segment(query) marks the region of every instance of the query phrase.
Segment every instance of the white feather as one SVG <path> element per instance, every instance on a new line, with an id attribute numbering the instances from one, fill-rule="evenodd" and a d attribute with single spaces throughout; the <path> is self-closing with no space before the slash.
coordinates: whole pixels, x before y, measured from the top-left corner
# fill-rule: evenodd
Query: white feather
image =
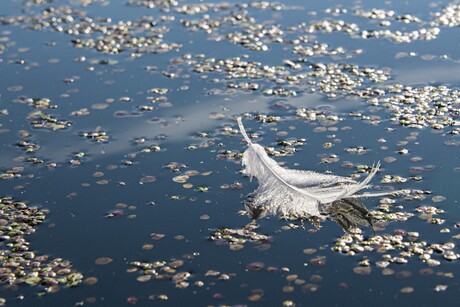
<path id="1" fill-rule="evenodd" d="M 321 206 L 328 204 L 340 199 L 388 195 L 388 193 L 367 194 L 354 194 L 364 188 L 367 188 L 369 183 L 378 171 L 380 163 L 373 167 L 370 173 L 362 182 L 358 182 L 346 177 L 318 173 L 312 171 L 292 170 L 284 168 L 278 165 L 277 162 L 269 157 L 262 146 L 251 142 L 242 123 L 241 117 L 238 117 L 237 121 L 242 134 L 249 146 L 243 154 L 242 163 L 245 168 L 245 173 L 258 179 L 259 185 L 253 196 L 253 206 L 264 208 L 268 213 L 275 214 L 278 212 L 289 215 L 290 214 L 297 216 L 307 217 L 320 215 Z"/>

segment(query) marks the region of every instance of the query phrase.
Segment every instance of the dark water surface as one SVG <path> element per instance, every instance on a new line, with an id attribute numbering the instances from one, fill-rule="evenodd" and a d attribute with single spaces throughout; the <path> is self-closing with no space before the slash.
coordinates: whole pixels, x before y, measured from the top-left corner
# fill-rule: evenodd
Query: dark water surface
<path id="1" fill-rule="evenodd" d="M 20 177 L 0 180 L 1 196 L 50 210 L 45 221 L 27 239 L 33 252 L 71 261 L 73 269 L 83 274 L 84 282 L 69 288 L 62 284 L 55 293 L 47 293 L 46 287 L 23 284 L 13 290 L 3 276 L 0 294 L 8 306 L 122 306 L 126 305 L 209 306 L 326 306 L 387 305 L 409 306 L 456 305 L 460 293 L 458 260 L 445 260 L 441 251 L 432 255 L 440 264 L 432 267 L 415 255 L 400 255 L 408 260 L 405 264 L 390 263 L 385 270 L 375 264 L 386 254 L 398 257 L 402 247 L 387 251 L 366 251 L 350 256 L 333 250 L 336 241 L 345 233 L 338 225 L 327 220 L 319 231 L 309 224 L 299 228 L 300 222 L 268 217 L 260 220 L 257 232 L 271 237 L 267 242 L 245 242 L 243 249 L 234 251 L 220 241 L 211 241 L 210 236 L 220 228 L 242 229 L 251 219 L 239 214 L 246 196 L 258 185 L 241 174 L 241 159 L 229 159 L 230 153 L 242 153 L 246 147 L 237 131 L 235 117 L 245 114 L 246 130 L 258 133 L 257 143 L 280 150 L 279 140 L 306 139 L 293 153 L 275 159 L 289 168 L 314 170 L 346 176 L 357 172 L 357 165 L 369 165 L 381 160 L 382 168 L 373 181 L 374 186 L 427 191 L 420 201 L 400 195 L 389 210 L 415 214 L 406 221 L 389 221 L 378 226 L 375 234 L 382 236 L 416 231 L 427 245 L 458 242 L 460 168 L 458 126 L 451 124 L 438 129 L 431 124 L 420 129 L 403 126 L 391 108 L 373 105 L 355 91 L 398 84 L 414 87 L 441 86 L 458 91 L 460 67 L 459 9 L 453 26 L 430 25 L 434 14 L 451 3 L 447 1 L 379 1 L 342 3 L 338 1 L 285 1 L 283 9 L 238 8 L 232 0 L 225 9 L 191 15 L 177 12 L 187 2 L 179 1 L 166 10 L 163 1 L 150 1 L 158 7 L 132 6 L 123 1 L 25 1 L 7 0 L 0 3 L 0 90 L 1 130 L 0 171 L 19 170 Z M 89 47 L 77 48 L 71 40 L 98 38 L 102 33 L 71 35 L 50 26 L 34 30 L 30 29 L 44 21 L 36 16 L 49 7 L 56 9 L 65 5 L 86 13 L 98 25 L 100 18 L 111 18 L 111 25 L 148 16 L 168 28 L 161 43 L 182 45 L 167 52 L 147 52 L 125 45 L 120 53 L 105 53 Z M 232 68 L 200 73 L 195 69 L 211 59 L 229 59 L 235 57 L 267 66 L 282 67 L 292 75 L 312 72 L 314 65 L 344 63 L 387 72 L 388 79 L 378 83 L 362 76 L 364 82 L 352 89 L 326 91 L 306 80 L 289 85 L 282 72 L 276 77 L 238 78 L 230 74 Z M 311 34 L 286 28 L 302 23 L 311 24 L 320 20 L 341 20 L 358 25 L 359 31 L 383 28 L 377 19 L 358 17 L 355 11 L 377 8 L 395 12 L 388 29 L 401 32 L 438 26 L 440 34 L 434 39 L 399 42 L 381 37 L 368 39 L 338 31 L 313 30 Z M 223 22 L 214 32 L 192 31 L 179 21 L 235 16 L 245 11 L 259 24 L 274 25 L 283 31 L 284 43 L 270 41 L 270 34 L 258 40 L 270 48 L 261 52 L 226 40 L 225 33 L 251 34 L 250 22 Z M 132 272 L 132 262 L 183 261 L 177 272 L 160 272 L 167 280 L 137 281 L 141 270 Z M 305 56 L 291 53 L 292 40 L 304 35 L 309 39 L 302 45 L 321 43 L 346 50 L 345 54 L 316 54 Z M 28 116 L 38 110 L 72 124 L 63 129 L 34 128 Z M 429 223 L 415 208 L 432 205 L 445 211 L 432 217 L 443 219 L 443 224 Z M 298 115 L 301 108 L 316 110 L 343 120 L 304 120 Z M 55 109 L 40 109 L 24 103 L 24 98 L 49 98 Z M 458 123 L 460 99 L 454 92 L 451 111 L 445 114 Z M 81 134 L 105 131 L 111 138 L 101 144 Z M 296 96 L 268 95 L 265 90 L 281 88 L 297 91 Z M 179 272 L 191 273 L 183 289 L 170 278 Z M 231 83 L 250 82 L 259 85 L 257 90 L 233 89 Z M 41 146 L 30 154 L 16 144 L 23 140 Z M 404 13 L 419 18 L 421 22 L 405 23 L 394 19 Z M 380 198 L 363 200 L 368 209 L 378 211 Z M 385 175 L 401 176 L 406 182 L 380 183 Z M 348 153 L 347 148 L 361 146 L 368 150 L 364 154 Z M 192 170 L 185 186 L 174 177 Z M 289 69 L 284 60 L 299 61 L 301 69 Z M 151 35 L 147 29 L 132 29 L 137 37 Z M 264 122 L 259 115 L 278 116 L 274 123 Z M 370 270 L 359 274 L 364 260 L 369 260 Z M 175 171 L 167 167 L 174 161 L 185 165 Z M 101 256 L 113 259 L 104 266 L 96 263 Z M 87 108 L 88 115 L 75 116 L 72 112 Z M 347 10 L 336 16 L 327 12 L 336 8 Z M 416 103 L 394 103 L 399 107 L 416 107 Z M 364 237 L 374 236 L 371 229 L 363 228 Z M 167 93 L 152 93 L 153 88 L 168 89 Z M 173 16 L 173 21 L 161 21 L 161 16 Z M 28 157 L 40 159 L 42 163 L 27 162 Z M 139 110 L 139 106 L 152 106 L 153 110 Z M 97 277 L 97 283 L 90 285 L 89 277 Z M 155 234 L 164 234 L 164 238 L 154 241 Z M 65 28 L 73 23 L 56 21 Z M 344 167 L 345 160 L 353 163 L 351 168 Z M 79 160 L 81 164 L 73 166 L 71 160 Z M 8 251 L 7 241 L 0 248 Z M 151 97 L 166 97 L 154 102 Z M 397 152 L 407 148 L 407 155 Z"/>

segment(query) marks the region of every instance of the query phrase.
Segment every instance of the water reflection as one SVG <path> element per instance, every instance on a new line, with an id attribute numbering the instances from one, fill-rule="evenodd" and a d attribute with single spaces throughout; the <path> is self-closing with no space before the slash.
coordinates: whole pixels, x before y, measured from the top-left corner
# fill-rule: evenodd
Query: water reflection
<path id="1" fill-rule="evenodd" d="M 349 232 L 361 226 L 366 227 L 371 227 L 373 230 L 374 222 L 372 217 L 371 217 L 367 208 L 362 202 L 353 198 L 348 199 L 341 199 L 323 206 L 323 210 L 320 216 L 295 217 L 303 220 L 307 220 L 314 226 L 319 229 L 321 223 L 327 219 L 331 220 L 338 224 L 345 232 Z M 244 204 L 247 214 L 254 222 L 259 219 L 264 218 L 268 212 L 264 206 L 257 206 L 252 203 L 253 194 L 250 194 Z"/>
<path id="2" fill-rule="evenodd" d="M 342 199 L 334 202 L 323 207 L 325 211 L 327 217 L 337 223 L 344 231 L 349 232 L 354 228 L 358 228 L 360 226 L 369 227 L 373 228 L 373 220 L 368 211 L 367 207 L 360 201 L 351 197 L 350 199 Z"/>

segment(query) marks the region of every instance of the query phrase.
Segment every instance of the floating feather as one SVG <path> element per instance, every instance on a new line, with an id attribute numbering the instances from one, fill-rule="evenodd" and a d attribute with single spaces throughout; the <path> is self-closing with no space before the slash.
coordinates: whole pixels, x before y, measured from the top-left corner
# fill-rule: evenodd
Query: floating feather
<path id="1" fill-rule="evenodd" d="M 251 211 L 257 216 L 264 214 L 276 214 L 280 212 L 284 215 L 291 215 L 303 218 L 319 217 L 325 207 L 339 200 L 356 198 L 388 195 L 390 193 L 375 193 L 355 194 L 361 190 L 369 187 L 368 184 L 378 171 L 380 163 L 375 164 L 368 176 L 363 181 L 359 182 L 346 177 L 324 174 L 306 170 L 292 170 L 281 167 L 274 160 L 269 157 L 262 146 L 251 141 L 244 128 L 241 117 L 238 117 L 237 121 L 242 134 L 249 146 L 243 154 L 242 163 L 245 168 L 245 173 L 258 179 L 259 187 L 251 194 Z"/>

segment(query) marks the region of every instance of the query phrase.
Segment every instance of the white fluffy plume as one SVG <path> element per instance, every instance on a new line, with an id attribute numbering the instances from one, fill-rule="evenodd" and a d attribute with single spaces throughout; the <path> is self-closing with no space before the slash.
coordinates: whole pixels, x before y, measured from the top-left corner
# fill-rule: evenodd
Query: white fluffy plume
<path id="1" fill-rule="evenodd" d="M 387 195 L 389 193 L 359 194 L 355 194 L 363 188 L 368 188 L 368 184 L 379 169 L 380 164 L 375 165 L 369 174 L 362 182 L 358 182 L 346 177 L 318 173 L 311 171 L 286 169 L 278 165 L 276 161 L 270 158 L 266 153 L 263 147 L 252 142 L 249 138 L 242 123 L 241 116 L 237 120 L 241 132 L 249 146 L 246 150 L 243 155 L 242 163 L 245 167 L 245 173 L 251 177 L 257 177 L 259 184 L 258 188 L 254 191 L 252 206 L 264 209 L 267 213 L 274 214 L 280 212 L 287 215 L 293 215 L 303 217 L 319 216 L 321 211 L 321 207 L 341 199 Z"/>

